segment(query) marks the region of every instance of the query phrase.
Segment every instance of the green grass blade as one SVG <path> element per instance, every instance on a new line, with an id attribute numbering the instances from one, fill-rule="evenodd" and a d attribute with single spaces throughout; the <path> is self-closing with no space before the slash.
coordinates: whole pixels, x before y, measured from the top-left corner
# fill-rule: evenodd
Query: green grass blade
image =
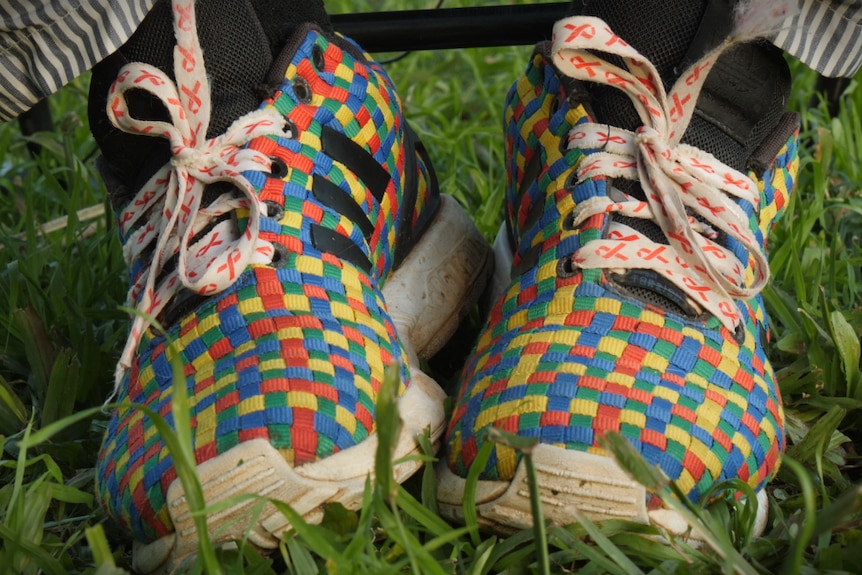
<path id="1" fill-rule="evenodd" d="M 148 414 L 159 429 L 161 436 L 172 456 L 177 475 L 181 482 L 194 522 L 198 538 L 198 557 L 206 572 L 212 575 L 219 575 L 222 571 L 210 538 L 206 515 L 203 511 L 206 505 L 197 471 L 197 464 L 193 449 L 192 429 L 188 391 L 180 354 L 176 342 L 171 342 L 168 348 L 168 356 L 172 369 L 173 380 L 171 391 L 171 411 L 174 421 L 174 430 L 170 427 L 164 419 L 154 417 L 155 413 Z"/>
<path id="2" fill-rule="evenodd" d="M 337 559 L 342 555 L 333 543 L 333 533 L 321 527 L 307 523 L 291 506 L 283 502 L 275 500 L 269 500 L 288 520 L 292 529 L 311 551 L 321 557 Z"/>
<path id="3" fill-rule="evenodd" d="M 473 556 L 473 560 L 468 575 L 485 575 L 491 567 L 489 562 L 497 542 L 495 536 L 485 540 L 477 547 Z"/>
<path id="4" fill-rule="evenodd" d="M 859 371 L 860 353 L 860 342 L 859 337 L 854 329 L 847 321 L 842 313 L 836 310 L 831 312 L 828 317 L 828 323 L 831 335 L 839 354 L 846 379 L 847 396 L 862 400 L 862 390 L 859 385 L 860 375 Z"/>
<path id="5" fill-rule="evenodd" d="M 377 516 L 388 537 L 392 539 L 406 556 L 412 573 L 427 573 L 433 575 L 447 575 L 426 547 L 422 545 L 415 535 L 406 530 L 404 525 L 400 518 L 397 508 L 388 508 L 382 500 L 377 507 Z"/>
<path id="6" fill-rule="evenodd" d="M 375 456 L 375 482 L 383 497 L 391 501 L 396 497 L 398 490 L 398 484 L 395 480 L 393 468 L 394 454 L 402 426 L 397 404 L 398 394 L 398 389 L 400 385 L 399 366 L 395 365 L 387 368 L 378 394 L 375 412 L 375 421 L 378 444 Z"/>
<path id="7" fill-rule="evenodd" d="M 824 508 L 817 511 L 817 518 L 813 530 L 812 536 L 820 536 L 821 534 L 828 533 L 842 524 L 852 520 L 862 514 L 862 485 L 857 485 L 834 500 L 831 504 Z"/>
<path id="8" fill-rule="evenodd" d="M 76 400 L 78 393 L 78 385 L 80 373 L 80 366 L 71 349 L 65 349 L 57 353 L 48 380 L 45 401 L 42 414 L 42 427 L 70 415 L 74 412 Z"/>
<path id="9" fill-rule="evenodd" d="M 430 430 L 427 430 L 416 438 L 422 453 L 431 458 L 424 466 L 422 472 L 421 500 L 425 508 L 429 510 L 432 515 L 438 515 L 437 488 L 437 482 L 435 468 L 436 458 L 433 458 L 434 450 L 431 443 L 430 434 Z"/>
<path id="10" fill-rule="evenodd" d="M 115 568 L 116 565 L 104 532 L 102 524 L 98 524 L 85 530 L 85 536 L 93 555 L 94 562 L 100 569 L 104 567 Z"/>
<path id="11" fill-rule="evenodd" d="M 741 575 L 755 575 L 756 571 L 739 553 L 730 542 L 726 532 L 714 523 L 705 512 L 694 507 L 684 494 L 656 468 L 649 465 L 627 440 L 615 433 L 606 433 L 600 441 L 601 445 L 611 453 L 622 468 L 636 480 L 652 491 L 659 495 L 666 506 L 677 513 L 691 526 L 699 531 L 704 538 L 705 543 L 723 560 L 723 565 Z"/>
<path id="12" fill-rule="evenodd" d="M 452 527 L 438 515 L 415 499 L 415 498 L 401 486 L 399 488 L 396 500 L 398 507 L 404 511 L 407 515 L 416 521 L 430 533 L 436 537 L 440 537 L 452 532 Z"/>
<path id="13" fill-rule="evenodd" d="M 10 434 L 15 433 L 21 429 L 26 425 L 28 417 L 28 413 L 23 401 L 21 400 L 12 387 L 4 377 L 0 374 L 0 434 Z"/>
<path id="14" fill-rule="evenodd" d="M 67 575 L 67 571 L 64 566 L 41 546 L 40 542 L 27 540 L 21 538 L 19 533 L 9 528 L 6 524 L 0 523 L 0 540 L 4 542 L 4 551 L 13 550 L 19 550 L 26 555 L 26 564 L 31 564 L 37 566 L 41 571 L 50 575 Z M 11 568 L 15 572 L 15 565 L 7 565 L 7 568 Z"/>
<path id="15" fill-rule="evenodd" d="M 532 459 L 532 451 L 538 443 L 538 439 L 531 437 L 521 437 L 492 427 L 487 433 L 488 440 L 506 446 L 519 452 L 525 465 L 530 497 L 532 519 L 539 573 L 546 575 L 550 573 L 546 530 L 537 476 Z"/>
<path id="16" fill-rule="evenodd" d="M 577 523 L 583 527 L 599 548 L 603 550 L 609 560 L 613 562 L 618 568 L 617 572 L 628 575 L 643 575 L 643 571 L 639 568 L 591 521 L 586 517 L 576 511 Z"/>
<path id="17" fill-rule="evenodd" d="M 292 571 L 298 575 L 314 575 L 320 572 L 313 558 L 306 548 L 299 543 L 295 538 L 291 537 L 285 543 L 288 551 L 289 557 L 293 567 Z"/>
<path id="18" fill-rule="evenodd" d="M 803 568 L 803 557 L 806 549 L 816 529 L 816 499 L 815 488 L 806 469 L 799 463 L 789 457 L 784 457 L 783 465 L 790 468 L 799 480 L 802 491 L 804 506 L 800 524 L 793 525 L 797 531 L 793 536 L 790 550 L 780 572 L 785 575 L 793 575 L 801 572 Z"/>
<path id="19" fill-rule="evenodd" d="M 478 484 L 480 475 L 485 468 L 492 452 L 494 448 L 494 444 L 490 441 L 486 441 L 479 450 L 470 467 L 465 482 L 463 501 L 464 520 L 467 527 L 470 531 L 470 537 L 474 547 L 478 547 L 481 542 L 479 531 L 478 514 L 476 506 L 476 491 Z"/>

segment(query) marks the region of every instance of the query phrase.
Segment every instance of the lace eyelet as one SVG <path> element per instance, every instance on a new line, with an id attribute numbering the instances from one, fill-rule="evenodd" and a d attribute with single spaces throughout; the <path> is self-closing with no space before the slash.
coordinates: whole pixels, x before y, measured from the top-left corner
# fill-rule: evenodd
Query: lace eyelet
<path id="1" fill-rule="evenodd" d="M 270 266 L 277 269 L 285 267 L 288 263 L 289 259 L 289 253 L 286 247 L 280 243 L 276 242 L 272 243 L 274 250 Z"/>
<path id="2" fill-rule="evenodd" d="M 569 151 L 568 147 L 569 141 L 568 131 L 567 133 L 563 135 L 560 139 L 559 148 L 560 153 L 565 157 Z"/>
<path id="3" fill-rule="evenodd" d="M 556 272 L 558 277 L 562 279 L 569 278 L 573 276 L 577 273 L 577 268 L 575 267 L 571 256 L 566 256 L 558 261 Z"/>
<path id="4" fill-rule="evenodd" d="M 315 44 L 312 49 L 312 62 L 317 71 L 325 71 L 325 63 L 326 65 L 323 49 L 319 45 Z"/>
<path id="5" fill-rule="evenodd" d="M 297 139 L 299 135 L 299 131 L 297 127 L 294 122 L 287 118 L 285 118 L 285 126 L 286 130 L 290 132 L 292 139 Z"/>
<path id="6" fill-rule="evenodd" d="M 269 176 L 274 179 L 282 179 L 288 175 L 289 169 L 285 162 L 281 158 L 275 157 L 270 157 L 271 163 L 272 161 Z"/>
<path id="7" fill-rule="evenodd" d="M 555 95 L 550 96 L 549 116 L 553 116 L 559 111 L 560 107 L 560 98 Z"/>
<path id="8" fill-rule="evenodd" d="M 572 170 L 570 174 L 567 177 L 564 186 L 565 191 L 570 192 L 574 192 L 574 190 L 577 185 L 578 181 L 578 177 L 577 170 Z"/>
<path id="9" fill-rule="evenodd" d="M 292 88 L 297 99 L 302 103 L 307 104 L 311 103 L 312 93 L 307 81 L 301 77 L 295 77 L 292 83 Z"/>
<path id="10" fill-rule="evenodd" d="M 280 221 L 284 214 L 284 208 L 276 202 L 268 200 L 263 202 L 263 203 L 266 208 L 266 217 L 273 220 Z"/>
<path id="11" fill-rule="evenodd" d="M 568 232 L 572 232 L 577 230 L 579 226 L 575 226 L 575 217 L 574 212 L 570 212 L 570 213 L 563 217 L 561 227 L 562 230 Z"/>
<path id="12" fill-rule="evenodd" d="M 744 323 L 739 323 L 735 328 L 733 334 L 733 338 L 739 345 L 743 345 L 745 343 L 746 335 L 746 329 Z"/>

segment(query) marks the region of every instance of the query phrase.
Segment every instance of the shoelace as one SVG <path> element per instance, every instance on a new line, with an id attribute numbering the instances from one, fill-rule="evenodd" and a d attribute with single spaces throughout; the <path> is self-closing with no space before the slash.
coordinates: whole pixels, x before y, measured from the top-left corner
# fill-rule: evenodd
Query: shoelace
<path id="1" fill-rule="evenodd" d="M 786 3 L 758 0 L 741 5 L 736 14 L 737 24 L 733 36 L 697 62 L 666 92 L 654 65 L 612 31 L 604 21 L 591 17 L 574 17 L 559 21 L 554 27 L 553 60 L 559 70 L 572 78 L 617 87 L 629 96 L 644 125 L 635 132 L 593 123 L 578 124 L 568 134 L 568 148 L 601 150 L 587 157 L 577 171 L 578 182 L 600 175 L 639 181 L 646 197 L 643 201 L 613 189 L 614 197 L 595 198 L 578 204 L 574 211 L 571 224 L 577 227 L 594 215 L 615 213 L 632 218 L 652 220 L 660 227 L 669 244 L 657 243 L 630 227 L 613 220 L 603 238 L 585 243 L 570 259 L 576 268 L 629 269 L 650 269 L 671 282 L 701 308 L 718 318 L 731 332 L 743 323 L 734 299 L 750 299 L 768 283 L 769 269 L 759 232 L 739 203 L 749 205 L 749 212 L 758 213 L 760 193 L 756 183 L 703 150 L 680 143 L 708 73 L 720 54 L 732 44 L 763 36 L 773 30 L 769 27 L 790 11 Z M 738 241 L 747 255 L 748 263 L 717 242 L 722 233 Z M 619 57 L 624 69 L 601 58 L 600 52 Z"/>
<path id="2" fill-rule="evenodd" d="M 197 33 L 193 0 L 173 0 L 172 5 L 177 45 L 174 52 L 175 82 L 155 67 L 140 63 L 131 63 L 123 67 L 109 93 L 107 115 L 115 127 L 126 132 L 166 138 L 170 142 L 172 159 L 145 184 L 119 216 L 120 232 L 125 239 L 124 257 L 130 266 L 147 250 L 151 250 L 152 259 L 130 287 L 128 302 L 137 309 L 115 376 L 117 387 L 129 368 L 147 325 L 183 287 L 202 295 L 211 295 L 229 288 L 249 264 L 269 264 L 274 254 L 274 246 L 258 237 L 260 216 L 267 210 L 243 175 L 243 171 L 270 171 L 272 162 L 264 154 L 242 147 L 255 137 L 267 135 L 291 138 L 283 117 L 274 110 L 258 110 L 239 118 L 220 137 L 206 139 L 211 110 L 209 86 Z M 132 89 L 144 90 L 158 98 L 169 112 L 171 122 L 139 120 L 130 115 L 125 96 Z M 225 193 L 206 205 L 201 205 L 205 184 L 228 181 L 238 192 Z M 249 211 L 245 230 L 241 234 L 232 218 L 219 218 L 235 210 Z M 176 269 L 163 274 L 164 265 L 176 255 Z"/>

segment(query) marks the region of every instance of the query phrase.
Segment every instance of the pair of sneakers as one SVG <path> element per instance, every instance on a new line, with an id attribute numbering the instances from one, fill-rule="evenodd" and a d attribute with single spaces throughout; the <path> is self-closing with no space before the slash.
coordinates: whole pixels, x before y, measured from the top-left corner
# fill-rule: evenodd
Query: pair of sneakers
<path id="1" fill-rule="evenodd" d="M 540 439 L 534 456 L 550 519 L 566 524 L 578 509 L 591 517 L 662 521 L 662 514 L 597 446 L 603 432 L 618 431 L 696 501 L 718 480 L 739 477 L 761 493 L 783 450 L 783 420 L 775 379 L 764 352 L 766 318 L 758 292 L 766 281 L 765 238 L 792 188 L 796 161 L 795 120 L 771 101 L 739 118 L 727 83 L 703 86 L 711 67 L 742 80 L 776 69 L 769 95 L 779 103 L 789 81 L 768 48 L 709 40 L 680 80 L 667 89 L 670 65 L 657 67 L 597 17 L 575 17 L 556 24 L 553 42 L 540 45 L 505 103 L 508 171 L 506 223 L 492 251 L 454 200 L 440 194 L 427 153 L 402 116 L 401 103 L 386 72 L 356 45 L 332 31 L 324 15 L 285 34 L 258 16 L 253 3 L 175 1 L 158 5 L 128 46 L 94 72 L 91 122 L 106 159 L 102 163 L 130 270 L 130 303 L 138 309 L 116 376 L 118 400 L 98 460 L 98 493 L 105 510 L 136 538 L 135 566 L 146 573 L 170 569 L 196 549 L 195 529 L 174 462 L 148 411 L 173 424 L 172 389 L 184 384 L 190 398 L 192 446 L 206 503 L 235 502 L 207 518 L 216 542 L 244 539 L 263 549 L 275 548 L 289 521 L 270 505 L 247 522 L 256 500 L 235 497 L 247 493 L 287 502 L 307 520 L 316 521 L 330 501 L 357 507 L 376 452 L 374 406 L 387 368 L 398 370 L 402 431 L 395 452 L 398 481 L 417 470 L 415 436 L 429 429 L 433 445 L 446 444 L 439 470 L 441 510 L 457 520 L 468 470 L 492 427 Z M 443 391 L 419 364 L 441 348 L 486 287 L 496 258 L 496 302 L 464 372 L 447 429 Z M 496 445 L 481 478 L 476 497 L 481 520 L 498 529 L 516 529 L 530 524 L 523 466 L 514 450 Z M 175 36 L 161 53 L 147 34 L 168 24 Z M 227 10 L 238 39 L 213 29 Z M 736 41 L 759 35 L 754 29 L 738 31 Z M 728 152 L 719 159 L 697 147 Z"/>

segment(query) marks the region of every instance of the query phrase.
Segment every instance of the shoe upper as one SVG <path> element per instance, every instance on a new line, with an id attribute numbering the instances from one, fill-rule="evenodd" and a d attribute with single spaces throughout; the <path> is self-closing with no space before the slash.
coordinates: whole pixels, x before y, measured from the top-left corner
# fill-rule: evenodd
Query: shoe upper
<path id="1" fill-rule="evenodd" d="M 504 121 L 508 170 L 506 225 L 513 259 L 510 287 L 495 305 L 467 366 L 448 431 L 448 464 L 453 471 L 465 477 L 491 426 L 566 449 L 603 453 L 598 440 L 608 430 L 622 434 L 652 463 L 657 465 L 696 502 L 716 481 L 737 477 L 758 489 L 774 474 L 784 445 L 782 409 L 775 378 L 764 349 L 768 323 L 759 291 L 767 280 L 766 235 L 788 200 L 797 166 L 795 118 L 785 117 L 753 155 L 770 158 L 762 169 L 741 174 L 705 152 L 679 143 L 698 96 L 681 83 L 666 94 L 650 64 L 599 20 L 571 17 L 556 24 L 554 44 L 539 45 L 525 73 L 508 94 Z M 587 81 L 625 89 L 645 125 L 634 133 L 614 127 L 592 114 L 591 89 Z M 514 475 L 520 456 L 511 448 L 496 444 L 481 477 L 508 482 Z M 714 59 L 697 62 L 689 72 L 706 74 Z M 727 190 L 735 182 L 746 190 Z"/>
<path id="2" fill-rule="evenodd" d="M 222 135 L 199 145 L 209 153 L 205 162 L 173 145 L 173 160 L 119 210 L 118 219 L 130 270 L 130 302 L 163 324 L 164 332 L 141 321 L 135 325 L 118 373 L 118 400 L 124 402 L 112 415 L 98 462 L 98 494 L 107 512 L 141 541 L 152 541 L 172 531 L 164 494 L 177 475 L 172 458 L 148 415 L 128 403 L 146 406 L 173 425 L 172 404 L 172 359 L 180 366 L 190 398 L 194 456 L 199 465 L 250 439 L 266 438 L 292 466 L 315 461 L 354 445 L 373 434 L 376 395 L 387 367 L 398 364 L 402 391 L 411 384 L 407 360 L 380 290 L 433 217 L 440 197 L 425 153 L 404 121 L 400 101 L 387 74 L 353 43 L 309 25 L 298 30 L 273 65 L 260 110 L 242 118 Z M 123 73 L 108 100 L 117 117 L 129 113 L 122 105 Z M 175 227 L 158 227 L 176 212 L 189 212 Z M 177 125 L 193 114 L 187 104 L 173 113 Z M 164 192 L 170 178 L 180 178 L 179 191 Z M 139 132 L 163 128 L 161 123 L 136 126 Z M 183 142 L 200 132 L 190 126 Z M 194 179 L 175 175 L 183 169 L 194 174 Z M 181 80 L 179 91 L 195 85 Z M 281 125 L 261 128 L 261 121 Z M 179 201 L 183 185 L 188 193 Z"/>

